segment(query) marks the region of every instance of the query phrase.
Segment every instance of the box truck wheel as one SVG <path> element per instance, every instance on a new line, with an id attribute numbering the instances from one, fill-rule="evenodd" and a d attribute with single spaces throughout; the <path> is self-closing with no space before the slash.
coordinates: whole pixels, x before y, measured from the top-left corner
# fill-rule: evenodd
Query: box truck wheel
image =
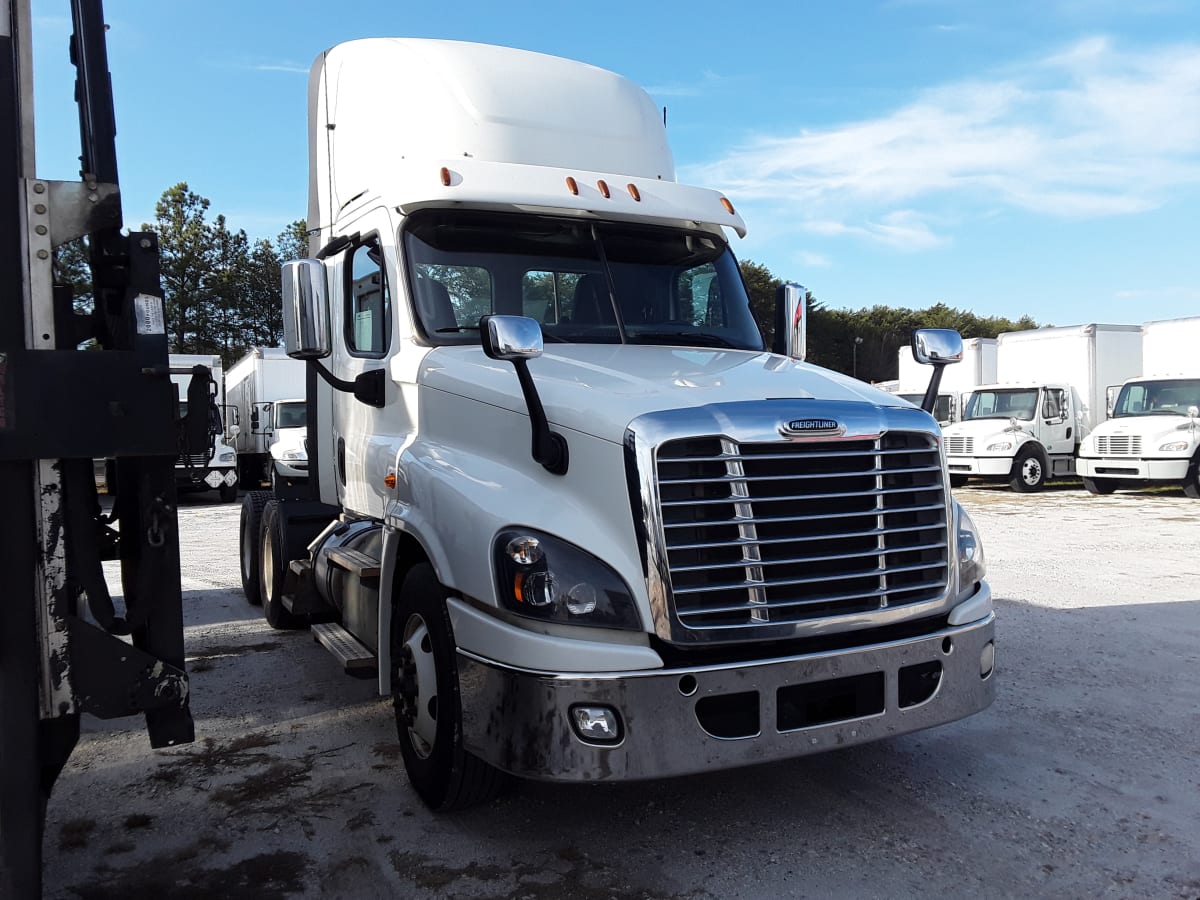
<path id="1" fill-rule="evenodd" d="M 1193 499 L 1200 499 L 1200 451 L 1192 461 L 1185 479 L 1182 486 L 1186 496 Z"/>
<path id="2" fill-rule="evenodd" d="M 446 600 L 447 595 L 429 564 L 420 563 L 408 571 L 394 604 L 390 639 L 394 709 L 401 752 L 410 782 L 424 802 L 434 810 L 459 809 L 485 801 L 496 795 L 505 780 L 503 773 L 464 750 L 456 651 Z"/>
<path id="3" fill-rule="evenodd" d="M 1032 492 L 1041 490 L 1044 486 L 1046 474 L 1046 460 L 1039 448 L 1027 444 L 1019 452 L 1014 462 L 1010 478 L 1010 487 L 1016 492 Z"/>
<path id="4" fill-rule="evenodd" d="M 248 602 L 252 605 L 258 606 L 262 604 L 260 563 L 260 555 L 261 527 L 263 510 L 270 497 L 269 491 L 252 491 L 244 494 L 240 518 L 240 562 L 243 591 Z"/>
<path id="5" fill-rule="evenodd" d="M 1099 495 L 1105 495 L 1113 493 L 1119 485 L 1118 480 L 1106 478 L 1096 479 L 1085 477 L 1082 480 L 1086 490 L 1092 494 Z"/>
<path id="6" fill-rule="evenodd" d="M 219 499 L 223 502 L 234 502 L 237 498 L 238 488 L 236 482 L 233 485 L 222 483 L 218 489 Z"/>
<path id="7" fill-rule="evenodd" d="M 277 500 L 269 500 L 264 506 L 262 518 L 259 565 L 262 603 L 265 619 L 272 628 L 283 630 L 304 628 L 307 624 L 305 619 L 290 612 L 282 606 L 282 592 L 284 577 L 288 563 L 284 550 L 286 546 Z"/>

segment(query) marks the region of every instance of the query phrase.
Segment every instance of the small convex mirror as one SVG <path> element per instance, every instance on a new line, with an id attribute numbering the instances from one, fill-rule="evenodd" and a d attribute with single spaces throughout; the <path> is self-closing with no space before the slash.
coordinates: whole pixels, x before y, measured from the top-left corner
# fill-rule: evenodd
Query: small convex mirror
<path id="1" fill-rule="evenodd" d="M 541 328 L 538 322 L 532 318 L 522 316 L 500 315 L 492 315 L 481 318 L 481 340 L 484 351 L 490 358 L 501 360 L 532 359 L 542 355 L 544 346 Z"/>
<path id="2" fill-rule="evenodd" d="M 319 260 L 303 259 L 285 263 L 282 268 L 284 342 L 288 356 L 297 359 L 320 359 L 330 356 L 332 346 L 329 322 L 329 309 L 324 266 Z"/>
<path id="3" fill-rule="evenodd" d="M 960 362 L 963 356 L 963 342 L 960 333 L 951 329 L 917 329 L 912 335 L 912 350 L 914 358 L 918 363 L 939 366 Z"/>

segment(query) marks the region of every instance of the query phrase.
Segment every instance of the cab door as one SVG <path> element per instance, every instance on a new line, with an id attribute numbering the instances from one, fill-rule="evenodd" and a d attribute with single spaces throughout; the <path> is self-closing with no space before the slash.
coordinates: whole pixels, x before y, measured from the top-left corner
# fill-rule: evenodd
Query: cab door
<path id="1" fill-rule="evenodd" d="M 1070 407 L 1070 394 L 1063 388 L 1046 387 L 1042 392 L 1039 427 L 1044 445 L 1049 455 L 1072 455 L 1076 443 L 1074 431 L 1074 419 Z"/>

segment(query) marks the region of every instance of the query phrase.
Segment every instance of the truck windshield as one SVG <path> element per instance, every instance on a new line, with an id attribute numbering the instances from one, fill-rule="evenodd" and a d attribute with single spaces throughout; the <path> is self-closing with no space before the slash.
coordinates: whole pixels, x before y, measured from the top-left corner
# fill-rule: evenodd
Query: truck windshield
<path id="1" fill-rule="evenodd" d="M 1152 415 L 1188 415 L 1188 409 L 1193 406 L 1200 407 L 1200 379 L 1172 379 L 1131 382 L 1122 387 L 1113 411 L 1113 417 Z"/>
<path id="2" fill-rule="evenodd" d="M 539 321 L 546 342 L 661 344 L 763 350 L 763 345 L 736 262 L 723 239 L 707 232 L 619 223 L 593 224 L 585 221 L 540 216 L 440 210 L 415 214 L 402 232 L 409 280 L 422 330 L 434 344 L 478 343 L 478 319 L 485 314 L 524 315 Z"/>
<path id="3" fill-rule="evenodd" d="M 963 416 L 965 420 L 994 418 L 1028 420 L 1033 420 L 1037 408 L 1038 390 L 1033 389 L 990 390 L 976 390 L 969 399 Z"/>
<path id="4" fill-rule="evenodd" d="M 223 433 L 223 422 L 220 411 L 216 405 L 212 403 L 209 410 L 209 432 L 214 435 Z M 178 402 L 178 413 L 180 421 L 186 417 L 188 408 L 188 403 L 185 399 Z"/>
<path id="5" fill-rule="evenodd" d="M 281 402 L 275 404 L 276 428 L 281 429 L 306 427 L 306 404 L 302 402 Z"/>

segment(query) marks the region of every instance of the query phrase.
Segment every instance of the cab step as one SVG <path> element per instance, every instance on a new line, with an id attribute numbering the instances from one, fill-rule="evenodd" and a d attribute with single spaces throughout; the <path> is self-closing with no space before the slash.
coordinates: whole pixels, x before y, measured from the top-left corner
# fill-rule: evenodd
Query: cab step
<path id="1" fill-rule="evenodd" d="M 381 572 L 380 561 L 358 550 L 342 547 L 337 547 L 326 552 L 326 557 L 330 565 L 343 569 L 357 576 L 361 581 L 378 580 Z"/>
<path id="2" fill-rule="evenodd" d="M 343 627 L 336 623 L 312 624 L 311 631 L 314 639 L 320 643 L 341 662 L 345 671 L 355 673 L 374 669 L 377 664 L 376 656 Z"/>

